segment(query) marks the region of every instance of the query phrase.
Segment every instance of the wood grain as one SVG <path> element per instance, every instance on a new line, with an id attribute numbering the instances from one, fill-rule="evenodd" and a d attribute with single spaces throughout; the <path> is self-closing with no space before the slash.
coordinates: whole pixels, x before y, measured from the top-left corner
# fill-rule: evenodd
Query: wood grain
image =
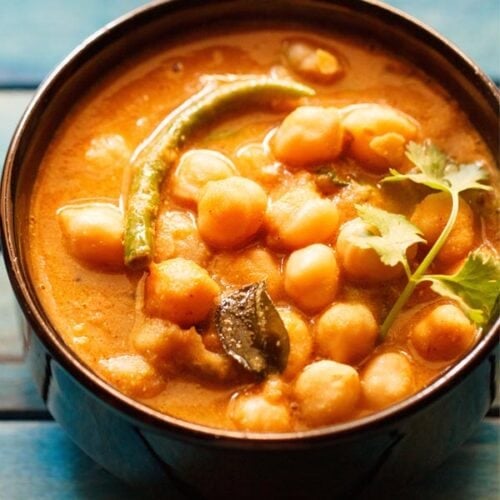
<path id="1" fill-rule="evenodd" d="M 24 111 L 32 97 L 34 92 L 33 90 L 4 90 L 0 90 L 0 165 L 3 165 L 3 161 L 10 141 L 16 127 Z"/>
<path id="2" fill-rule="evenodd" d="M 404 11 L 422 21 L 437 31 L 452 42 L 469 57 L 475 61 L 484 71 L 497 81 L 500 79 L 500 2 L 496 0 L 445 0 L 387 0 L 386 3 Z"/>
<path id="3" fill-rule="evenodd" d="M 3 422 L 0 426 L 0 497 L 7 499 L 70 500 L 79 499 L 106 500 L 139 498 L 134 490 L 110 475 L 82 453 L 69 439 L 57 424 L 50 422 Z M 497 499 L 500 486 L 498 471 L 498 442 L 500 425 L 495 421 L 485 421 L 469 441 L 450 457 L 448 461 L 422 481 L 400 492 L 397 497 L 407 500 L 492 500 Z M 142 499 L 148 498 L 141 494 Z"/>
<path id="4" fill-rule="evenodd" d="M 76 447 L 57 424 L 52 422 L 1 422 L 0 427 L 0 498 L 12 500 L 34 499 L 41 500 L 59 500 L 90 499 L 95 500 L 134 499 L 139 498 L 137 493 L 121 481 L 115 478 L 96 464 Z"/>
<path id="5" fill-rule="evenodd" d="M 36 85 L 74 48 L 88 36 L 108 22 L 130 10 L 148 2 L 141 0 L 87 0 L 83 3 L 64 0 L 25 0 L 21 2 L 11 2 L 4 0 L 0 2 L 0 30 L 3 42 L 0 46 L 0 86 L 11 85 Z M 438 2 L 434 0 L 387 0 L 388 3 L 411 14 L 427 23 L 455 43 L 487 72 L 496 77 L 500 76 L 500 32 L 499 27 L 500 3 L 496 0 L 442 0 Z"/>
<path id="6" fill-rule="evenodd" d="M 0 32 L 2 36 L 0 47 L 0 86 L 36 85 L 72 50 L 95 31 L 119 16 L 147 2 L 140 0 L 87 0 L 80 2 L 61 0 L 24 0 L 20 2 L 1 0 L 0 5 Z"/>

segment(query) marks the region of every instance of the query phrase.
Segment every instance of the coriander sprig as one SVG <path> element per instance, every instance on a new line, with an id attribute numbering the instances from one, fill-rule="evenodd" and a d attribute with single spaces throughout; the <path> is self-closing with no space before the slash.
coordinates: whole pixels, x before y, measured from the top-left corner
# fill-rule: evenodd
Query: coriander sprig
<path id="1" fill-rule="evenodd" d="M 387 212 L 384 210 L 368 205 L 356 205 L 356 209 L 360 217 L 367 225 L 367 233 L 352 238 L 352 243 L 361 248 L 371 248 L 375 250 L 384 264 L 390 266 L 395 266 L 398 264 L 402 264 L 409 280 L 411 277 L 411 272 L 407 256 L 407 250 L 414 244 L 425 241 L 421 236 L 421 231 L 406 218 L 402 215 Z"/>
<path id="2" fill-rule="evenodd" d="M 481 163 L 457 164 L 450 160 L 446 155 L 430 142 L 418 144 L 412 142 L 408 144 L 406 156 L 414 164 L 414 169 L 404 174 L 391 168 L 389 177 L 384 178 L 382 182 L 396 182 L 407 180 L 450 194 L 452 204 L 451 211 L 444 229 L 420 264 L 412 274 L 409 270 L 406 252 L 411 243 L 407 246 L 401 245 L 393 250 L 399 253 L 399 258 L 393 257 L 393 261 L 402 263 L 407 273 L 408 282 L 381 326 L 381 337 L 384 338 L 398 315 L 419 283 L 428 280 L 432 282 L 432 288 L 439 294 L 456 297 L 474 322 L 482 324 L 488 311 L 482 309 L 483 314 L 478 313 L 476 294 L 471 294 L 474 298 L 471 303 L 470 287 L 465 286 L 462 282 L 470 273 L 471 268 L 475 271 L 488 267 L 488 272 L 478 273 L 484 278 L 479 285 L 480 289 L 487 290 L 486 295 L 490 304 L 493 288 L 489 284 L 494 278 L 495 273 L 491 271 L 491 261 L 478 256 L 480 254 L 472 254 L 466 262 L 467 267 L 462 274 L 458 273 L 445 279 L 441 275 L 425 276 L 426 272 L 447 240 L 456 222 L 459 206 L 459 193 L 471 189 L 491 190 L 491 186 L 480 183 L 487 179 L 487 171 Z M 384 235 L 389 217 L 404 217 L 386 212 L 384 217 L 380 212 L 376 218 L 370 217 L 366 209 L 358 210 L 358 212 L 363 221 L 377 230 L 380 236 Z M 400 225 L 405 230 L 404 239 L 414 243 L 422 240 L 420 231 L 413 226 L 408 222 Z M 386 263 L 387 248 L 365 242 L 381 256 L 382 262 Z M 393 233 L 397 230 L 398 226 L 394 226 Z"/>
<path id="3" fill-rule="evenodd" d="M 500 262 L 492 254 L 488 254 L 483 251 L 477 250 L 470 253 L 462 267 L 455 273 L 451 275 L 426 275 L 424 279 L 431 282 L 433 290 L 443 296 L 449 297 L 459 302 L 472 321 L 479 325 L 485 324 L 491 315 L 499 294 L 500 272 Z"/>

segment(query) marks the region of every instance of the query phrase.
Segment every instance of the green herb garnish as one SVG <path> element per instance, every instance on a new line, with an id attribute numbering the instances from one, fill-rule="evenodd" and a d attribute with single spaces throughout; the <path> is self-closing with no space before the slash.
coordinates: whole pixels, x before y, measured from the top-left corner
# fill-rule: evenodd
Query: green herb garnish
<path id="1" fill-rule="evenodd" d="M 412 142 L 408 144 L 406 155 L 416 168 L 404 175 L 393 169 L 390 169 L 391 176 L 384 178 L 382 182 L 395 182 L 403 180 L 409 180 L 416 183 L 425 185 L 433 189 L 446 192 L 453 196 L 470 189 L 476 189 L 491 190 L 491 187 L 479 182 L 487 179 L 488 175 L 486 170 L 482 164 L 478 162 L 467 164 L 456 164 L 434 145 L 428 141 L 421 144 Z"/>
<path id="2" fill-rule="evenodd" d="M 411 274 L 410 268 L 406 254 L 409 247 L 417 243 L 426 241 L 421 236 L 421 231 L 406 218 L 402 215 L 391 213 L 369 205 L 356 205 L 357 212 L 362 220 L 366 223 L 369 233 L 366 235 L 354 237 L 352 241 L 355 245 L 361 248 L 371 248 L 375 250 L 380 257 L 382 262 L 389 266 L 394 266 L 401 262 L 409 279 Z"/>
<path id="3" fill-rule="evenodd" d="M 452 202 L 452 208 L 447 222 L 442 232 L 416 270 L 411 273 L 406 253 L 409 246 L 422 240 L 420 231 L 403 217 L 370 207 L 358 207 L 358 214 L 370 226 L 375 227 L 379 234 L 364 237 L 364 245 L 374 249 L 385 264 L 402 262 L 409 281 L 384 321 L 381 328 L 381 337 L 384 338 L 398 315 L 419 283 L 428 280 L 432 282 L 432 287 L 437 293 L 457 299 L 472 320 L 480 326 L 486 321 L 495 301 L 493 296 L 498 288 L 498 263 L 478 252 L 470 254 L 464 266 L 457 274 L 443 277 L 442 275 L 424 276 L 427 270 L 434 260 L 446 241 L 456 222 L 459 206 L 459 193 L 471 189 L 491 190 L 491 187 L 480 183 L 487 178 L 486 169 L 480 163 L 456 164 L 435 146 L 428 142 L 421 145 L 411 142 L 407 149 L 407 157 L 416 167 L 405 175 L 391 168 L 390 175 L 381 182 L 395 182 L 407 180 L 450 194 Z M 384 236 L 393 242 L 381 243 Z M 470 282 L 474 272 L 474 283 Z M 391 251 L 390 244 L 394 245 Z"/>
<path id="4" fill-rule="evenodd" d="M 464 310 L 472 321 L 479 325 L 485 324 L 491 315 L 499 294 L 500 270 L 500 262 L 492 256 L 481 251 L 477 250 L 470 253 L 460 270 L 452 275 L 428 275 L 423 278 L 431 282 L 433 290 L 443 296 L 449 297 L 459 302 Z"/>

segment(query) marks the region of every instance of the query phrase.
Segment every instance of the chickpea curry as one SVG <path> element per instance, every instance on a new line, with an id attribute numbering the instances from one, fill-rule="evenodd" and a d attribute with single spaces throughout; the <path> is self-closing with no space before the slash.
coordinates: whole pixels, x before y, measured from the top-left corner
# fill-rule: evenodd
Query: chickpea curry
<path id="1" fill-rule="evenodd" d="M 493 157 L 456 102 L 436 83 L 412 65 L 366 40 L 282 28 L 209 35 L 158 48 L 127 61 L 97 82 L 70 111 L 48 147 L 35 184 L 28 239 L 30 269 L 38 294 L 53 324 L 76 354 L 97 374 L 124 393 L 168 415 L 214 427 L 254 432 L 295 432 L 355 419 L 388 407 L 421 390 L 472 348 L 495 311 L 500 273 L 496 211 L 498 181 Z"/>

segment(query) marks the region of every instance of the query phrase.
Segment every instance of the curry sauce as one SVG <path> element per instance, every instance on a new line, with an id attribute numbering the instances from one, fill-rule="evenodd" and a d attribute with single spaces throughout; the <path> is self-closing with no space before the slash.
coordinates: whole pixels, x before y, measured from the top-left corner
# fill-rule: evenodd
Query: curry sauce
<path id="1" fill-rule="evenodd" d="M 445 229 L 453 204 L 448 193 L 397 175 L 414 175 L 428 156 L 453 159 L 446 171 L 473 164 L 478 186 L 462 191 L 456 201 L 456 223 L 424 273 L 449 277 L 474 264 L 498 270 L 494 191 L 480 187 L 497 185 L 493 157 L 456 102 L 422 71 L 370 42 L 344 36 L 274 28 L 208 35 L 161 46 L 112 68 L 79 99 L 55 134 L 39 170 L 31 205 L 28 243 L 31 275 L 50 320 L 72 350 L 105 380 L 128 395 L 166 414 L 214 427 L 261 432 L 283 432 L 307 429 L 357 418 L 392 405 L 425 387 L 471 348 L 481 334 L 483 320 L 455 296 L 443 292 L 447 279 L 420 281 L 388 325 L 387 317 Z M 241 100 L 191 131 L 172 151 L 160 150 L 157 161 L 172 162 L 161 179 L 151 227 L 152 251 L 139 267 L 123 263 L 129 236 L 127 222 L 148 157 L 167 132 L 162 121 L 187 101 L 217 94 L 236 82 L 249 83 L 264 78 L 268 81 L 312 89 L 310 95 L 273 95 L 258 100 Z M 398 257 L 390 256 L 376 221 L 386 219 L 390 236 L 402 249 Z M 398 223 L 406 236 L 398 239 L 390 231 Z M 397 259 L 389 266 L 383 259 Z"/>

